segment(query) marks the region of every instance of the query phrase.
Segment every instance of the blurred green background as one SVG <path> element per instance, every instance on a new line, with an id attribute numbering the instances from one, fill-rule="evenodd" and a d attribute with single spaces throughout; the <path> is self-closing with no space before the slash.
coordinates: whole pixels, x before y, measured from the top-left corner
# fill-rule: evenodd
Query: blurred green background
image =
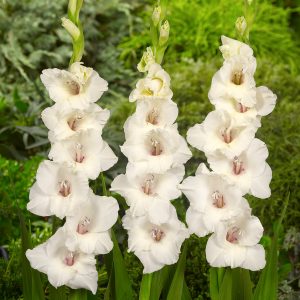
<path id="1" fill-rule="evenodd" d="M 22 299 L 22 284 L 20 271 L 20 231 L 17 209 L 20 208 L 31 225 L 32 237 L 35 244 L 41 243 L 51 235 L 51 219 L 34 216 L 26 211 L 29 187 L 33 184 L 38 163 L 45 158 L 49 149 L 46 130 L 39 115 L 44 108 L 53 104 L 49 98 L 38 76 L 44 68 L 66 68 L 72 51 L 71 40 L 60 24 L 60 19 L 67 12 L 67 1 L 35 0 L 0 0 L 0 205 L 0 299 Z M 255 23 L 250 34 L 250 41 L 258 61 L 258 66 L 255 78 L 258 85 L 266 85 L 278 95 L 278 102 L 272 114 L 264 118 L 257 136 L 266 142 L 270 153 L 268 161 L 273 171 L 271 199 L 261 200 L 248 197 L 254 214 L 260 218 L 265 229 L 265 235 L 262 241 L 268 251 L 274 224 L 281 213 L 284 202 L 289 197 L 289 205 L 283 222 L 284 228 L 280 235 L 279 272 L 279 299 L 299 299 L 300 267 L 300 227 L 300 153 L 300 5 L 299 0 L 258 0 Z M 128 101 L 128 95 L 141 75 L 136 71 L 136 66 L 146 46 L 150 44 L 148 22 L 154 2 L 146 0 L 84 0 L 81 18 L 84 27 L 86 46 L 83 60 L 85 65 L 93 67 L 109 82 L 109 90 L 99 101 L 100 106 L 110 109 L 112 114 L 103 135 L 120 158 L 118 163 L 106 173 L 107 185 L 116 174 L 124 172 L 126 160 L 120 153 L 119 146 L 124 140 L 122 125 L 135 108 Z M 222 58 L 218 50 L 221 34 L 235 38 L 235 19 L 243 14 L 243 0 L 169 0 L 168 17 L 171 28 L 169 47 L 165 55 L 164 66 L 171 76 L 174 101 L 178 104 L 180 112 L 178 122 L 181 134 L 185 136 L 188 127 L 203 121 L 207 113 L 213 109 L 208 100 L 207 96 L 212 76 L 222 64 Z M 206 240 L 192 237 L 189 243 L 186 276 L 187 284 L 194 299 L 208 299 L 208 268 L 204 253 Z M 142 265 L 134 256 L 126 252 L 126 234 L 118 223 L 116 228 L 130 277 L 137 293 L 141 276 Z M 204 155 L 193 148 L 193 157 L 186 165 L 187 176 L 193 174 L 198 164 L 206 159 Z M 107 285 L 107 273 L 99 256 L 99 300 Z M 188 204 L 185 198 L 174 201 L 181 219 Z M 96 193 L 101 194 L 101 183 L 96 180 L 90 184 Z M 119 198 L 122 214 L 125 208 L 124 202 Z M 254 283 L 258 275 L 252 274 Z"/>

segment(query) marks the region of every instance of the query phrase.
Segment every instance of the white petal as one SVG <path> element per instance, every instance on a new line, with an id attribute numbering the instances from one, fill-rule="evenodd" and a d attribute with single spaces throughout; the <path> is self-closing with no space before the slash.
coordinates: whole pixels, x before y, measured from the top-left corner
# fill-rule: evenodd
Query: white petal
<path id="1" fill-rule="evenodd" d="M 259 198 L 263 199 L 268 198 L 271 196 L 271 191 L 269 185 L 272 178 L 272 171 L 270 167 L 266 162 L 265 164 L 265 168 L 264 172 L 260 175 L 256 177 L 253 178 L 252 181 L 250 189 L 252 195 Z"/>
<path id="2" fill-rule="evenodd" d="M 189 228 L 190 233 L 194 233 L 199 237 L 203 237 L 208 234 L 211 233 L 207 229 L 203 222 L 203 218 L 204 214 L 202 213 L 200 213 L 194 210 L 191 207 L 187 209 L 186 216 L 186 222 Z"/>
<path id="3" fill-rule="evenodd" d="M 246 257 L 244 262 L 241 266 L 242 268 L 251 270 L 252 271 L 256 271 L 260 270 L 264 268 L 266 264 L 265 253 L 265 251 L 262 245 L 259 244 L 251 247 L 247 247 Z"/>
<path id="4" fill-rule="evenodd" d="M 242 236 L 239 240 L 239 243 L 245 246 L 252 246 L 257 244 L 260 240 L 263 234 L 263 228 L 260 221 L 257 217 L 253 216 L 251 216 L 245 225 L 243 229 L 244 234 Z"/>
<path id="5" fill-rule="evenodd" d="M 153 257 L 149 251 L 138 251 L 140 252 L 135 252 L 136 255 L 140 260 L 144 267 L 143 272 L 144 274 L 151 273 L 152 273 L 161 269 L 164 265 L 165 264 L 160 263 Z"/>
<path id="6" fill-rule="evenodd" d="M 276 104 L 277 97 L 271 90 L 264 86 L 261 86 L 256 89 L 256 93 L 257 101 L 256 108 L 260 116 L 265 116 L 271 113 L 273 110 Z"/>

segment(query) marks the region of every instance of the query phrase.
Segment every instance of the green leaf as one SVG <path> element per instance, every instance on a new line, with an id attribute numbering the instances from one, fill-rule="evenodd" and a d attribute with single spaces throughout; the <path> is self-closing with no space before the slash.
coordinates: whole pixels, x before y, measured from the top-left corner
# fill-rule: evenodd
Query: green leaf
<path id="1" fill-rule="evenodd" d="M 152 298 L 150 296 L 151 292 L 151 286 L 153 273 L 149 273 L 151 274 L 145 274 L 143 275 L 140 287 L 139 300 L 148 300 Z"/>
<path id="2" fill-rule="evenodd" d="M 71 291 L 68 299 L 71 300 L 87 300 L 87 290 L 83 289 L 79 289 L 77 290 L 73 290 Z"/>
<path id="3" fill-rule="evenodd" d="M 225 272 L 225 273 L 221 286 L 220 285 L 219 298 L 221 300 L 231 300 L 232 298 L 232 270 L 228 268 Z"/>
<path id="4" fill-rule="evenodd" d="M 253 285 L 251 281 L 249 270 L 244 269 L 240 268 L 235 268 L 233 269 L 232 270 L 232 300 L 251 300 L 252 298 L 252 287 Z"/>
<path id="5" fill-rule="evenodd" d="M 209 282 L 210 292 L 210 296 L 212 300 L 218 300 L 219 298 L 219 292 L 218 275 L 218 270 L 219 269 L 211 267 L 209 271 Z"/>
<path id="6" fill-rule="evenodd" d="M 254 294 L 254 300 L 262 300 L 266 299 L 271 300 L 277 300 L 278 280 L 278 242 L 279 234 L 282 229 L 282 221 L 285 215 L 289 200 L 289 193 L 286 199 L 284 207 L 281 214 L 280 219 L 275 223 L 274 230 L 274 237 L 273 235 L 271 246 L 267 252 L 267 261 L 266 266 L 262 272 L 260 276 L 259 281 L 256 287 Z"/>
<path id="7" fill-rule="evenodd" d="M 184 274 L 186 261 L 187 243 L 185 243 L 183 249 L 182 253 L 181 253 L 173 279 L 171 284 L 167 298 L 167 300 L 181 300 L 183 291 L 184 279 Z"/>
<path id="8" fill-rule="evenodd" d="M 152 277 L 151 294 L 151 300 L 159 300 L 163 289 L 165 286 L 169 278 L 171 269 L 171 266 L 166 266 L 161 269 L 161 270 L 154 272 Z"/>
<path id="9" fill-rule="evenodd" d="M 49 300 L 67 300 L 66 289 L 66 287 L 64 286 L 56 288 L 51 285 L 50 284 L 49 291 Z"/>
<path id="10" fill-rule="evenodd" d="M 125 300 L 123 299 L 129 300 L 133 299 L 133 292 L 131 284 L 125 265 L 124 260 L 117 241 L 114 232 L 112 231 L 111 233 L 114 246 L 113 249 L 113 256 L 114 276 L 115 290 L 116 300 Z"/>
<path id="11" fill-rule="evenodd" d="M 39 272 L 31 268 L 31 267 L 25 253 L 27 250 L 32 248 L 31 243 L 30 235 L 27 230 L 24 218 L 20 210 L 19 211 L 19 216 L 21 232 L 22 248 L 21 262 L 22 268 L 23 291 L 24 299 L 27 300 L 37 299 L 41 300 L 45 299 L 44 291 L 43 288 Z"/>
<path id="12" fill-rule="evenodd" d="M 192 300 L 190 292 L 188 288 L 185 279 L 183 285 L 182 298 L 180 299 L 185 300 Z"/>

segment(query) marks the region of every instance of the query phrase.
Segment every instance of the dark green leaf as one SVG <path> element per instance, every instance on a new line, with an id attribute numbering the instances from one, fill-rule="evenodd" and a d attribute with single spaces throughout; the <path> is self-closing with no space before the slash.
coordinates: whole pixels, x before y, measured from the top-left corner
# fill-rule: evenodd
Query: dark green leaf
<path id="1" fill-rule="evenodd" d="M 228 268 L 225 272 L 225 274 L 222 283 L 220 287 L 219 294 L 219 299 L 222 300 L 231 300 L 232 298 L 232 270 Z"/>
<path id="2" fill-rule="evenodd" d="M 244 269 L 240 268 L 234 268 L 236 269 L 232 269 L 232 300 L 251 300 L 252 298 L 252 287 L 253 285 L 251 281 L 250 276 L 249 270 Z"/>
<path id="3" fill-rule="evenodd" d="M 170 266 L 165 266 L 165 267 L 158 271 L 154 272 L 152 277 L 151 296 L 151 300 L 159 300 L 162 291 L 165 286 L 170 274 L 171 268 Z"/>
<path id="4" fill-rule="evenodd" d="M 56 288 L 51 285 L 50 284 L 49 291 L 49 300 L 67 300 L 66 289 L 66 287 L 64 286 Z"/>
<path id="5" fill-rule="evenodd" d="M 218 300 L 219 298 L 219 291 L 218 276 L 218 272 L 217 268 L 215 268 L 211 267 L 209 273 L 210 277 L 209 278 L 210 296 L 212 300 Z"/>
<path id="6" fill-rule="evenodd" d="M 143 275 L 140 287 L 139 300 L 148 300 L 152 298 L 150 296 L 151 292 L 151 288 L 152 278 L 153 274 L 151 273 L 149 274 L 145 274 Z"/>
<path id="7" fill-rule="evenodd" d="M 71 300 L 87 300 L 87 290 L 83 289 L 79 289 L 77 290 L 73 290 L 71 291 L 68 299 Z"/>

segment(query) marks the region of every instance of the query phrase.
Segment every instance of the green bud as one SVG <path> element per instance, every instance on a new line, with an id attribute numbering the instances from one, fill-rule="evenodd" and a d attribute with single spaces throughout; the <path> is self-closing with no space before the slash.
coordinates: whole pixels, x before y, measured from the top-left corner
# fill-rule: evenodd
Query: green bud
<path id="1" fill-rule="evenodd" d="M 148 71 L 150 65 L 154 63 L 155 63 L 155 58 L 153 54 L 152 48 L 151 47 L 147 47 L 146 52 L 144 52 L 142 57 L 141 60 L 137 66 L 138 71 L 140 72 L 144 72 Z"/>
<path id="2" fill-rule="evenodd" d="M 249 7 L 252 3 L 254 1 L 252 0 L 247 0 L 248 2 Z"/>
<path id="3" fill-rule="evenodd" d="M 160 6 L 156 6 L 153 11 L 152 16 L 152 20 L 154 24 L 154 26 L 157 26 L 160 20 L 161 14 L 161 8 Z"/>
<path id="4" fill-rule="evenodd" d="M 165 45 L 168 40 L 169 36 L 169 31 L 170 29 L 169 22 L 166 20 L 162 25 L 160 28 L 159 44 L 160 46 Z"/>
<path id="5" fill-rule="evenodd" d="M 243 17 L 245 16 L 240 16 L 242 17 L 238 17 L 235 24 L 236 29 L 238 33 L 242 36 L 243 36 L 247 28 L 247 23 L 245 18 Z"/>
<path id="6" fill-rule="evenodd" d="M 68 8 L 68 12 L 69 18 L 70 18 L 74 21 L 75 16 L 76 12 L 77 4 L 77 0 L 69 0 Z"/>
<path id="7" fill-rule="evenodd" d="M 67 31 L 70 34 L 74 41 L 78 40 L 78 39 L 80 35 L 80 31 L 78 27 L 71 21 L 68 19 L 64 17 L 60 20 L 62 21 L 62 25 Z"/>

